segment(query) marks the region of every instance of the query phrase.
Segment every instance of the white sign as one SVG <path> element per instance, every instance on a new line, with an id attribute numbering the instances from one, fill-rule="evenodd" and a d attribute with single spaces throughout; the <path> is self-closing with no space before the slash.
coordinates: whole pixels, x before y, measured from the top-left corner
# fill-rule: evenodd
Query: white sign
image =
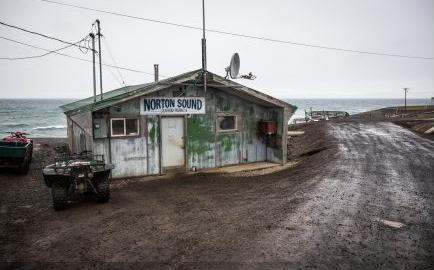
<path id="1" fill-rule="evenodd" d="M 140 109 L 142 115 L 156 115 L 179 114 L 205 114 L 205 97 L 145 97 L 141 99 Z"/>

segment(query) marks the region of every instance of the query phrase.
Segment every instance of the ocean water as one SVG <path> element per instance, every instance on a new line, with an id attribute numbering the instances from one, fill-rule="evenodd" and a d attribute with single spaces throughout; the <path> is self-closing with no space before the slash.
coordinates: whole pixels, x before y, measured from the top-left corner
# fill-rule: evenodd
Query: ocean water
<path id="1" fill-rule="evenodd" d="M 66 137 L 66 118 L 59 106 L 74 101 L 73 99 L 0 99 L 0 138 L 6 135 L 7 131 L 23 131 L 31 134 L 30 137 Z M 292 118 L 304 118 L 304 110 L 333 110 L 346 111 L 351 114 L 357 113 L 370 110 L 379 109 L 384 107 L 403 106 L 403 99 L 286 99 L 284 100 L 298 107 L 298 109 Z M 431 99 L 407 99 L 407 105 L 427 105 L 431 104 Z"/>
<path id="2" fill-rule="evenodd" d="M 66 118 L 59 106 L 74 101 L 71 99 L 0 99 L 0 138 L 4 137 L 8 131 L 22 131 L 30 134 L 30 137 L 66 137 Z"/>

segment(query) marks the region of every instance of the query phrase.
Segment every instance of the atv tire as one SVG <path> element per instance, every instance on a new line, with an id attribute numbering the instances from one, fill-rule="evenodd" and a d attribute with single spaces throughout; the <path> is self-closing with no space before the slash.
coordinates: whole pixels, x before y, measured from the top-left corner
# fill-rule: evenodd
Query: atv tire
<path id="1" fill-rule="evenodd" d="M 65 209 L 67 206 L 67 192 L 66 188 L 58 184 L 53 183 L 51 188 L 53 203 L 53 208 L 57 211 Z"/>
<path id="2" fill-rule="evenodd" d="M 108 177 L 103 177 L 97 182 L 96 187 L 97 192 L 95 195 L 96 201 L 99 203 L 103 203 L 107 202 L 110 198 L 110 185 Z"/>

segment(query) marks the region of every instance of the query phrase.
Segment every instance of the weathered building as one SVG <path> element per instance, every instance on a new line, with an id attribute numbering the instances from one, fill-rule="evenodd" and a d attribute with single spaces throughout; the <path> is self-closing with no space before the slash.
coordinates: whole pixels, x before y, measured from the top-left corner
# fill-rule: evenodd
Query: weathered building
<path id="1" fill-rule="evenodd" d="M 61 106 L 67 116 L 69 145 L 72 152 L 78 153 L 84 150 L 91 151 L 95 154 L 103 154 L 106 160 L 116 165 L 111 174 L 113 178 L 160 174 L 173 168 L 181 168 L 187 170 L 197 170 L 228 165 L 262 161 L 285 163 L 287 147 L 286 143 L 287 124 L 296 107 L 207 71 L 207 92 L 202 88 L 201 69 L 166 79 L 142 85 L 128 86 L 107 92 L 100 96 L 92 97 Z"/>

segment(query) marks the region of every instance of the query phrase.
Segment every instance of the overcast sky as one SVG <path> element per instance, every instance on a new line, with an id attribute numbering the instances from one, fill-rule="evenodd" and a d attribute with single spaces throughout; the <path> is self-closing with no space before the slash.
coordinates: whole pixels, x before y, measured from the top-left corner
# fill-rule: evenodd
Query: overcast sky
<path id="1" fill-rule="evenodd" d="M 262 1 L 207 0 L 206 5 L 206 20 L 207 28 L 304 43 L 366 51 L 434 57 L 434 0 L 313 0 L 283 1 L 272 0 Z M 403 94 L 402 87 L 410 87 L 409 98 L 426 98 L 434 96 L 434 61 L 369 55 L 302 47 L 207 32 L 208 56 L 208 70 L 223 76 L 232 54 L 238 51 L 241 59 L 241 74 L 252 72 L 258 77 L 255 81 L 236 80 L 253 88 L 279 98 L 401 98 Z M 172 76 L 201 67 L 201 31 L 148 22 L 56 5 L 38 0 L 0 0 L 0 21 L 73 42 L 77 41 L 90 32 L 92 23 L 97 17 L 101 20 L 102 31 L 118 65 L 153 73 L 153 64 L 159 63 L 161 74 Z M 0 60 L 0 98 L 82 98 L 92 95 L 92 64 L 53 54 L 40 58 L 15 61 Z M 96 0 L 92 1 L 76 0 L 56 0 L 61 2 L 165 21 L 201 27 L 201 0 L 122 0 Z M 66 45 L 0 25 L 0 36 L 52 50 Z M 42 51 L 0 39 L 0 57 L 18 57 L 39 55 Z M 121 87 L 116 69 L 103 68 L 103 85 L 105 91 Z M 126 71 L 121 72 L 127 84 L 138 84 L 152 81 L 154 76 Z M 72 47 L 61 52 L 91 60 L 91 53 L 83 54 L 78 48 Z M 112 63 L 107 50 L 102 47 L 103 62 Z"/>

